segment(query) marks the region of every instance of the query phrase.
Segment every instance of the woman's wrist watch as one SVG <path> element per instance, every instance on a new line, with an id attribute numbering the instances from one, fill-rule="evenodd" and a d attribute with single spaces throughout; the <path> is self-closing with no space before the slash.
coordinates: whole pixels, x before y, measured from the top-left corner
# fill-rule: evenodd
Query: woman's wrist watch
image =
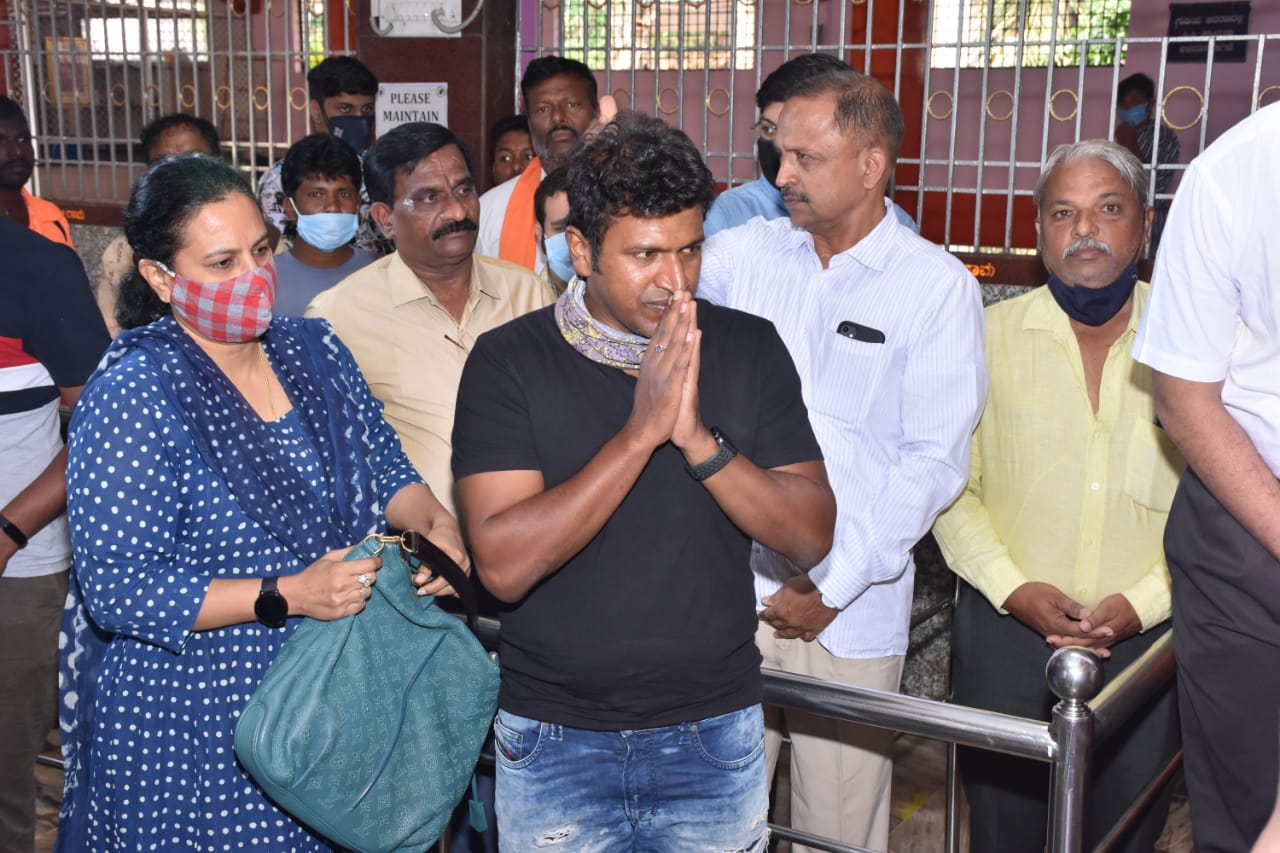
<path id="1" fill-rule="evenodd" d="M 255 617 L 264 625 L 271 628 L 280 628 L 286 624 L 289 610 L 287 602 L 277 589 L 278 577 L 263 577 L 261 588 L 254 605 Z"/>

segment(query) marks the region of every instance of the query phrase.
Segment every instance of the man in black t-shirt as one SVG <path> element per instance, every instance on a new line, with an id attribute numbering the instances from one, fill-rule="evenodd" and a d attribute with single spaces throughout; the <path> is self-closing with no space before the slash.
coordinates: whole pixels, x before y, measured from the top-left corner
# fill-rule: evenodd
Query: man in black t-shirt
<path id="1" fill-rule="evenodd" d="M 498 765 L 497 812 L 502 845 L 521 850 L 552 844 L 575 850 L 764 849 L 768 835 L 760 677 L 749 557 L 753 539 L 810 567 L 830 548 L 836 507 L 790 357 L 770 322 L 693 300 L 712 177 L 688 137 L 654 119 L 629 114 L 612 123 L 575 153 L 569 167 L 570 246 L 577 275 L 555 306 L 527 315 L 481 336 L 462 373 L 453 438 L 458 500 L 480 578 L 503 601 L 500 710 L 495 726 Z"/>

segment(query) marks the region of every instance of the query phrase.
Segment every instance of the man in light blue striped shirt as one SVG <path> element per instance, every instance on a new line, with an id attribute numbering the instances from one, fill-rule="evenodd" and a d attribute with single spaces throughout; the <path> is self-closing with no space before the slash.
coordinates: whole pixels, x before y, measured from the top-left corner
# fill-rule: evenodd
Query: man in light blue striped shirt
<path id="1" fill-rule="evenodd" d="M 903 135 L 901 112 L 891 93 L 874 79 L 843 68 L 815 78 L 785 104 L 775 139 L 782 156 L 777 183 L 791 218 L 758 220 L 715 234 L 705 245 L 698 297 L 772 319 L 796 363 L 813 427 L 822 447 L 839 506 L 833 550 L 806 574 L 776 553 L 756 545 L 752 555 L 761 625 L 756 637 L 767 666 L 896 692 L 906 651 L 914 572 L 911 549 L 966 484 L 970 441 L 985 399 L 984 327 L 979 286 L 960 262 L 896 221 L 884 195 Z M 782 728 L 789 730 L 792 742 L 792 826 L 877 850 L 888 848 L 892 733 L 786 710 L 769 732 L 769 764 L 773 769 Z"/>

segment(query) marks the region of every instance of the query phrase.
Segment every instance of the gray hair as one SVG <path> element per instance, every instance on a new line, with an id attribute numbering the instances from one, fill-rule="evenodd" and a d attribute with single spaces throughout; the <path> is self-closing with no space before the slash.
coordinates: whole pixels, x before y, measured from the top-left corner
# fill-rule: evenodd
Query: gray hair
<path id="1" fill-rule="evenodd" d="M 1043 210 L 1047 184 L 1059 167 L 1088 159 L 1100 160 L 1112 167 L 1132 190 L 1141 207 L 1145 208 L 1148 199 L 1149 177 L 1143 165 L 1131 151 L 1116 143 L 1100 139 L 1093 139 L 1062 145 L 1053 150 L 1045 162 L 1042 172 L 1035 186 L 1034 195 L 1037 210 Z"/>

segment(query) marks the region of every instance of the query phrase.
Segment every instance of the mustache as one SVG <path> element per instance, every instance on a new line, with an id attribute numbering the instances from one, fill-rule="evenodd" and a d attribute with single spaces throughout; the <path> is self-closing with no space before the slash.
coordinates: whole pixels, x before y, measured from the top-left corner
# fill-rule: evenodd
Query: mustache
<path id="1" fill-rule="evenodd" d="M 469 218 L 455 221 L 434 230 L 431 235 L 431 239 L 435 240 L 457 232 L 474 231 L 478 231 L 478 226 L 474 221 Z"/>
<path id="2" fill-rule="evenodd" d="M 780 191 L 784 205 L 788 203 L 807 203 L 808 199 L 807 195 L 789 188 L 782 188 Z"/>
<path id="3" fill-rule="evenodd" d="M 1085 249 L 1095 249 L 1108 255 L 1112 255 L 1112 250 L 1107 243 L 1088 237 L 1083 237 L 1071 244 L 1063 250 L 1062 256 L 1064 260 L 1078 252 Z"/>

